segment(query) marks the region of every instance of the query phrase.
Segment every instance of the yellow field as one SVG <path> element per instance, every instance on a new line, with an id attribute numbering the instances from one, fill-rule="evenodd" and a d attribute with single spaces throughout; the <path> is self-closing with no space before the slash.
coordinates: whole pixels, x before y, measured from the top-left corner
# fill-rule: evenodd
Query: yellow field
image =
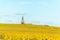
<path id="1" fill-rule="evenodd" d="M 26 24 L 0 24 L 0 39 L 3 40 L 60 40 L 60 28 L 59 27 L 49 26 L 45 25 L 47 26 L 42 25 L 38 25 Z"/>

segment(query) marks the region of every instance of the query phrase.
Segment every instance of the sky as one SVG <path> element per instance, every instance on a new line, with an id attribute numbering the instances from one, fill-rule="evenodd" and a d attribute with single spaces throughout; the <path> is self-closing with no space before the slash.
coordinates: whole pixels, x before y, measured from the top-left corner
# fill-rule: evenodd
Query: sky
<path id="1" fill-rule="evenodd" d="M 24 16 L 25 23 L 29 23 L 32 24 L 30 23 L 35 24 L 50 25 L 53 25 L 60 26 L 60 7 L 59 3 L 60 5 L 60 0 L 0 0 L 0 23 L 15 23 L 20 24 L 22 16 Z"/>

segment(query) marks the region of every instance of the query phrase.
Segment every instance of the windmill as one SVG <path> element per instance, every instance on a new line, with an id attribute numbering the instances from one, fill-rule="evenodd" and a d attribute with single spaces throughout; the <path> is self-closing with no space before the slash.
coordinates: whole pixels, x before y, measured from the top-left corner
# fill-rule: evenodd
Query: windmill
<path id="1" fill-rule="evenodd" d="M 24 17 L 22 16 L 21 24 L 24 24 Z"/>
<path id="2" fill-rule="evenodd" d="M 26 15 L 26 13 L 17 13 L 16 15 L 22 16 L 21 24 L 22 24 L 26 23 L 24 21 L 24 15 Z"/>

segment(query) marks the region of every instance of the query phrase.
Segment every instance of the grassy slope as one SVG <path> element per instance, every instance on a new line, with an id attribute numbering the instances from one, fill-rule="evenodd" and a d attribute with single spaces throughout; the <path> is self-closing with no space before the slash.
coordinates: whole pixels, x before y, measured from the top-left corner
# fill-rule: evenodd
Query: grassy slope
<path id="1" fill-rule="evenodd" d="M 9 31 L 35 31 L 42 32 L 40 31 L 49 32 L 53 32 L 51 31 L 55 32 L 59 32 L 60 30 L 60 28 L 58 27 L 48 26 L 38 25 L 26 24 L 0 24 L 0 31 L 6 31 L 4 30 Z"/>
<path id="2" fill-rule="evenodd" d="M 17 37 L 17 39 L 20 39 L 20 37 L 22 37 L 25 38 L 29 36 L 29 38 L 33 38 L 34 37 L 34 38 L 39 38 L 39 39 L 42 39 L 42 38 L 45 39 L 45 38 L 48 38 L 48 39 L 53 40 L 55 39 L 55 40 L 58 40 L 59 39 L 60 40 L 60 34 L 56 34 L 57 32 L 60 32 L 60 28 L 59 27 L 54 27 L 54 26 L 47 26 L 45 25 L 44 27 L 43 25 L 32 25 L 32 24 L 0 24 L 0 31 L 7 31 L 7 32 L 2 32 L 2 33 L 0 33 L 0 34 L 2 34 L 2 35 L 8 35 L 8 37 L 6 39 L 3 40 L 8 40 L 8 39 L 11 36 L 11 37 L 14 37 L 14 40 L 15 40 L 16 37 Z M 48 33 L 47 32 L 54 32 L 54 34 L 52 33 L 52 34 Z M 44 33 L 43 34 L 41 32 L 46 32 L 45 34 Z M 27 32 L 24 32 L 24 31 L 27 31 Z M 11 33 L 10 31 L 12 31 Z M 17 32 L 18 30 L 19 32 Z M 40 32 L 39 34 L 38 32 Z M 14 32 L 14 31 L 16 31 Z M 36 33 L 35 33 L 36 32 Z M 55 33 L 56 32 L 56 33 Z M 3 34 L 2 33 L 3 33 Z"/>

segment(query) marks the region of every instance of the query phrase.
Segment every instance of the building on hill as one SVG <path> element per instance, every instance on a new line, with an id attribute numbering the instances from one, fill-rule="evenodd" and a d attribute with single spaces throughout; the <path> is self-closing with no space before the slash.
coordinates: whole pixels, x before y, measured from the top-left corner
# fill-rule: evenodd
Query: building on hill
<path id="1" fill-rule="evenodd" d="M 0 24 L 0 40 L 60 40 L 60 35 L 59 31 L 60 33 L 60 28 L 55 27 L 51 26 L 48 27 L 43 25 L 37 25 L 29 24 L 25 24 L 23 16 L 22 19 L 21 24 Z"/>
<path id="2" fill-rule="evenodd" d="M 22 15 L 22 19 L 21 24 L 24 24 L 24 19 Z"/>

